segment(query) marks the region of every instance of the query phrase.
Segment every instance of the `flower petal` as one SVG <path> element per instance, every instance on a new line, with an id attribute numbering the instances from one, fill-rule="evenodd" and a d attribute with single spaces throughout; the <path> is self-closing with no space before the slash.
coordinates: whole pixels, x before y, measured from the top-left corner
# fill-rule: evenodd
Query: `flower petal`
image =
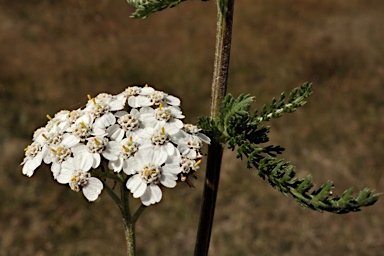
<path id="1" fill-rule="evenodd" d="M 97 159 L 95 160 L 93 156 L 94 154 L 85 153 L 83 154 L 79 154 L 74 157 L 74 167 L 79 170 L 81 170 L 85 172 L 89 171 L 94 164 L 97 164 Z M 99 157 L 100 159 L 100 156 Z"/>
<path id="2" fill-rule="evenodd" d="M 74 135 L 70 134 L 71 135 L 64 134 L 67 136 L 63 136 L 63 138 L 62 145 L 63 145 L 68 148 L 70 148 L 76 145 L 80 142 L 80 138 Z"/>
<path id="3" fill-rule="evenodd" d="M 94 153 L 92 154 L 93 158 L 93 161 L 92 168 L 96 168 L 100 165 L 101 161 L 101 157 L 100 154 L 96 153 Z"/>
<path id="4" fill-rule="evenodd" d="M 163 173 L 168 173 L 177 175 L 178 174 L 182 171 L 182 167 L 181 169 L 179 162 L 175 162 L 177 163 L 172 163 L 166 164 L 162 167 Z"/>
<path id="5" fill-rule="evenodd" d="M 139 174 L 135 175 L 128 179 L 126 186 L 132 193 L 134 193 L 138 187 L 139 187 L 142 182 L 143 184 L 143 182 L 139 175 L 137 175 Z"/>
<path id="6" fill-rule="evenodd" d="M 84 186 L 82 190 L 85 197 L 90 201 L 94 201 L 97 199 L 103 188 L 103 183 L 98 179 L 94 177 L 90 177 L 88 180 L 88 184 L 85 186 Z"/>
<path id="7" fill-rule="evenodd" d="M 136 173 L 137 172 L 133 169 L 131 167 L 132 164 L 131 163 L 133 158 L 132 157 L 128 159 L 123 161 L 123 169 L 124 173 L 126 173 L 128 175 L 132 175 Z"/>
<path id="8" fill-rule="evenodd" d="M 176 186 L 176 182 L 177 176 L 169 173 L 163 173 L 160 177 L 159 179 L 162 185 L 166 186 L 164 187 L 172 188 Z"/>
<path id="9" fill-rule="evenodd" d="M 107 129 L 108 136 L 110 136 L 110 138 L 117 141 L 121 141 L 123 138 L 125 133 L 123 129 L 122 130 L 118 124 L 115 124 L 113 125 Z"/>
<path id="10" fill-rule="evenodd" d="M 164 151 L 157 150 L 155 151 L 152 150 L 153 154 L 153 156 L 151 160 L 153 161 L 150 161 L 156 164 L 161 165 L 167 160 L 168 154 Z"/>
<path id="11" fill-rule="evenodd" d="M 147 189 L 147 184 L 145 182 L 141 182 L 139 186 L 136 189 L 133 194 L 133 195 L 134 198 L 138 198 L 142 196 L 145 192 Z M 133 192 L 132 190 L 131 192 Z"/>
<path id="12" fill-rule="evenodd" d="M 57 175 L 59 175 L 59 174 L 61 170 L 61 163 L 53 162 L 51 166 L 51 171 L 53 174 L 54 179 L 56 179 Z"/>
<path id="13" fill-rule="evenodd" d="M 120 158 L 119 158 L 115 160 L 109 161 L 108 165 L 109 166 L 107 167 L 115 172 L 120 172 L 122 170 L 123 164 L 123 160 Z"/>
<path id="14" fill-rule="evenodd" d="M 73 170 L 69 168 L 65 168 L 63 167 L 58 175 L 56 176 L 56 180 L 61 184 L 65 184 L 69 183 L 73 175 Z M 64 165 L 65 161 L 63 164 Z"/>
<path id="15" fill-rule="evenodd" d="M 23 174 L 29 177 L 31 177 L 33 174 L 36 168 L 40 166 L 42 162 L 42 153 L 40 152 L 33 158 L 27 160 L 24 165 L 22 170 Z"/>
<path id="16" fill-rule="evenodd" d="M 110 109 L 111 111 L 115 111 L 123 109 L 125 105 L 125 101 L 126 101 L 125 97 L 117 97 L 109 103 Z"/>
<path id="17" fill-rule="evenodd" d="M 160 201 L 162 197 L 162 192 L 160 188 L 157 185 L 151 184 L 140 198 L 143 204 L 147 206 L 154 204 Z"/>
<path id="18" fill-rule="evenodd" d="M 200 140 L 207 144 L 210 144 L 211 141 L 209 137 L 202 133 L 198 133 L 197 136 Z"/>
<path id="19" fill-rule="evenodd" d="M 74 156 L 75 156 L 79 154 L 88 153 L 88 150 L 86 145 L 81 143 L 79 144 L 74 147 L 70 149 L 72 150 Z"/>
<path id="20" fill-rule="evenodd" d="M 109 141 L 106 146 L 105 150 L 102 153 L 102 154 L 106 159 L 111 160 L 117 160 L 121 149 L 120 143 L 116 141 Z"/>
<path id="21" fill-rule="evenodd" d="M 171 95 L 167 95 L 166 99 L 166 103 L 167 103 L 174 106 L 179 106 L 180 104 L 180 99 L 179 99 L 176 97 Z"/>
<path id="22" fill-rule="evenodd" d="M 169 155 L 173 155 L 175 151 L 175 146 L 171 143 L 167 142 L 165 146 L 164 144 L 167 154 Z"/>

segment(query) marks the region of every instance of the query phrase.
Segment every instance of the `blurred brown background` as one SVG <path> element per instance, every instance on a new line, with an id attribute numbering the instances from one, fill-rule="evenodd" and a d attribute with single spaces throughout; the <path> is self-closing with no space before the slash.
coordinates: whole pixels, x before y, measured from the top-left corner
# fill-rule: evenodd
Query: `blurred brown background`
<path id="1" fill-rule="evenodd" d="M 62 109 L 74 109 L 86 103 L 86 94 L 94 96 L 100 92 L 118 93 L 128 85 L 148 83 L 183 99 L 182 106 L 188 122 L 196 122 L 197 116 L 209 114 L 210 89 L 215 35 L 216 13 L 214 2 L 187 1 L 178 7 L 151 16 L 145 20 L 133 20 L 128 17 L 134 11 L 122 0 L 70 0 L 66 1 L 40 0 L 0 0 L 0 142 L 1 150 L 0 165 L 2 176 L 0 180 L 0 255 L 125 255 L 125 240 L 119 211 L 106 194 L 97 202 L 89 204 L 82 196 L 54 182 L 47 167 L 41 167 L 32 178 L 23 177 L 19 164 L 23 158 L 23 148 L 30 143 L 33 131 L 46 123 L 46 113 L 51 115 Z M 229 90 L 234 96 L 244 92 L 257 96 L 257 106 L 307 81 L 314 82 L 314 93 L 307 105 L 296 112 L 272 121 L 271 142 L 288 148 L 283 156 L 295 165 L 300 177 L 312 173 L 316 185 L 330 179 L 336 183 L 335 192 L 340 193 L 350 186 L 359 189 L 369 187 L 384 192 L 383 160 L 384 152 L 384 1 L 380 0 L 273 0 L 238 0 L 235 4 L 235 14 Z M 210 255 L 382 255 L 384 248 L 383 200 L 359 213 L 340 215 L 314 212 L 300 207 L 292 199 L 281 194 L 259 178 L 254 170 L 248 170 L 240 160 L 233 161 L 233 153 L 226 151 L 224 161 L 210 250 Z M 202 168 L 194 190 L 182 183 L 174 190 L 165 189 L 162 202 L 146 210 L 137 225 L 137 243 L 139 255 L 193 255 L 204 173 Z"/>

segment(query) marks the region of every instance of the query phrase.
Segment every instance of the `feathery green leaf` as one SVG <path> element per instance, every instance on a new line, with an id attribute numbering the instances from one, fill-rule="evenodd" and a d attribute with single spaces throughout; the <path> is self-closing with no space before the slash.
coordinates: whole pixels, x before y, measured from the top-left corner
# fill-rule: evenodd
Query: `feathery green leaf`
<path id="1" fill-rule="evenodd" d="M 161 11 L 165 9 L 174 7 L 178 5 L 182 2 L 187 1 L 185 0 L 127 0 L 128 3 L 135 8 L 136 8 L 136 10 L 131 16 L 131 18 L 141 18 L 143 19 L 148 17 L 152 13 Z M 209 1 L 207 0 L 201 0 L 204 1 Z"/>
<path id="2" fill-rule="evenodd" d="M 311 84 L 306 83 L 301 86 L 292 90 L 287 99 L 283 92 L 278 99 L 272 99 L 271 103 L 263 106 L 260 112 L 256 109 L 251 115 L 249 112 L 254 97 L 242 94 L 236 99 L 229 95 L 226 96 L 223 102 L 221 115 L 215 120 L 204 118 L 199 119 L 199 126 L 207 133 L 223 143 L 226 142 L 229 148 L 233 150 L 237 149 L 237 157 L 242 159 L 243 157 L 247 158 L 246 166 L 249 168 L 256 167 L 259 176 L 270 183 L 270 185 L 285 194 L 290 194 L 300 205 L 320 212 L 326 211 L 340 214 L 350 212 L 359 211 L 362 207 L 372 205 L 378 200 L 379 194 L 375 194 L 367 188 L 360 191 L 356 197 L 353 196 L 353 192 L 351 188 L 346 190 L 340 197 L 332 196 L 333 183 L 329 180 L 316 189 L 315 188 L 310 175 L 304 178 L 297 178 L 294 166 L 284 160 L 275 158 L 279 154 L 285 149 L 280 146 L 269 145 L 265 146 L 260 145 L 268 142 L 269 126 L 260 126 L 261 122 L 268 121 L 273 118 L 279 117 L 284 113 L 291 113 L 306 103 L 306 99 L 311 95 L 312 91 Z"/>

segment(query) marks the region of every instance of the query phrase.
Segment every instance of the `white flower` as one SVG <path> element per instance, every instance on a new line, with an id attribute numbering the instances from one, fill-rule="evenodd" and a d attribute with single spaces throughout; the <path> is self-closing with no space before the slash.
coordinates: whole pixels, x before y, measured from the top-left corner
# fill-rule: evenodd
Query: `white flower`
<path id="1" fill-rule="evenodd" d="M 21 165 L 24 165 L 22 169 L 22 173 L 27 176 L 30 177 L 34 174 L 35 169 L 41 165 L 43 157 L 47 154 L 47 152 L 42 150 L 44 149 L 43 148 L 40 143 L 36 142 L 32 142 L 25 150 L 25 157 Z"/>
<path id="2" fill-rule="evenodd" d="M 90 201 L 94 201 L 97 199 L 103 188 L 103 184 L 98 178 L 92 177 L 89 171 L 92 168 L 93 160 L 85 155 L 76 155 L 78 156 L 68 158 L 62 165 L 62 169 L 60 173 L 57 177 L 57 181 L 62 184 L 69 184 L 70 188 L 78 193 L 81 189 L 86 198 Z"/>
<path id="3" fill-rule="evenodd" d="M 52 163 L 51 168 L 51 170 L 55 179 L 60 172 L 62 163 L 69 157 L 70 157 L 72 153 L 71 149 L 61 144 L 57 145 L 56 145 L 49 147 L 49 155 L 46 156 L 48 157 L 44 159 L 44 162 L 49 163 L 47 164 Z"/>
<path id="4" fill-rule="evenodd" d="M 141 145 L 142 143 L 141 148 L 147 148 L 151 150 L 163 152 L 169 155 L 173 155 L 176 149 L 174 145 L 170 140 L 170 136 L 164 127 L 163 127 L 159 129 L 154 129 L 150 127 L 148 127 L 143 130 L 142 131 L 139 136 L 142 138 Z"/>
<path id="5" fill-rule="evenodd" d="M 66 122 L 64 117 L 62 116 L 67 116 L 69 112 L 70 111 L 61 111 L 57 113 L 56 113 L 54 118 L 52 118 L 47 115 L 47 116 L 49 120 L 46 125 L 45 127 L 42 127 L 38 129 L 34 132 L 33 139 L 35 141 L 37 141 L 43 145 L 46 144 L 50 145 L 51 144 L 57 144 L 61 142 L 61 137 L 68 127 L 67 122 Z"/>
<path id="6" fill-rule="evenodd" d="M 66 110 L 62 110 L 56 113 L 53 118 L 48 115 L 46 116 L 49 120 L 45 126 L 47 130 L 50 130 L 56 127 L 60 127 L 60 131 L 64 131 L 74 123 L 78 118 L 82 116 L 82 110 L 79 109 L 77 110 L 70 111 Z"/>
<path id="7" fill-rule="evenodd" d="M 55 126 L 50 130 L 45 127 L 40 128 L 35 131 L 34 134 L 34 141 L 38 142 L 42 145 L 51 145 L 60 144 L 62 140 L 63 132 L 62 133 L 58 127 L 59 126 Z"/>
<path id="8" fill-rule="evenodd" d="M 161 103 L 158 108 L 154 109 L 150 108 L 142 108 L 140 111 L 141 114 L 140 119 L 144 123 L 146 127 L 152 127 L 156 129 L 161 129 L 159 128 L 165 127 L 168 133 L 172 135 L 178 133 L 183 127 L 183 123 L 180 119 L 184 118 L 184 116 L 178 107 L 163 107 Z"/>
<path id="9" fill-rule="evenodd" d="M 123 169 L 124 172 L 129 175 L 132 175 L 132 169 L 129 169 L 130 162 L 133 158 L 133 157 L 139 149 L 139 145 L 133 141 L 131 136 L 130 138 L 126 138 L 119 142 L 115 141 L 109 141 L 103 154 L 106 159 L 110 160 L 107 167 L 115 172 L 119 172 Z"/>
<path id="10" fill-rule="evenodd" d="M 131 109 L 130 113 L 129 113 L 125 111 L 120 111 L 115 114 L 118 118 L 117 123 L 110 126 L 107 130 L 108 135 L 112 140 L 121 141 L 124 137 L 128 138 L 131 136 L 136 136 L 136 135 L 139 131 L 139 129 L 141 125 L 139 120 L 140 116 L 140 112 L 136 109 Z"/>
<path id="11" fill-rule="evenodd" d="M 67 148 L 71 147 L 77 144 L 80 141 L 74 135 L 66 133 L 62 130 L 62 128 L 57 125 L 53 125 L 53 126 L 49 128 L 45 127 L 37 129 L 34 133 L 34 141 L 38 142 L 42 147 L 42 152 L 46 152 L 43 157 L 44 163 L 48 164 L 52 163 L 52 158 L 56 158 L 52 154 L 51 147 L 55 152 L 55 148 L 61 145 Z"/>
<path id="12" fill-rule="evenodd" d="M 61 169 L 61 165 L 63 161 L 67 158 L 71 156 L 72 152 L 72 148 L 78 144 L 79 144 L 79 139 L 75 136 L 71 134 L 65 132 L 57 142 L 59 141 L 61 142 L 57 144 L 51 143 L 49 143 L 50 139 L 49 137 L 46 137 L 48 142 L 43 147 L 43 149 L 47 148 L 48 153 L 44 155 L 43 161 L 47 164 L 52 164 L 51 166 L 51 170 L 55 179 L 57 175 L 58 175 Z"/>
<path id="13" fill-rule="evenodd" d="M 102 117 L 97 118 L 93 124 L 92 131 L 92 135 L 99 136 L 105 136 L 109 133 L 106 130 L 107 128 L 116 123 L 116 118 L 114 114 L 110 113 L 107 113 L 101 116 Z"/>
<path id="14" fill-rule="evenodd" d="M 105 93 L 101 93 L 94 98 L 91 98 L 88 94 L 88 99 L 89 99 L 85 108 L 84 109 L 85 112 L 89 112 L 93 117 L 98 117 L 105 113 L 107 113 L 111 111 L 117 111 L 123 109 L 125 105 L 125 99 L 120 97 L 118 97 Z"/>
<path id="15" fill-rule="evenodd" d="M 36 129 L 33 134 L 33 139 L 31 140 L 39 142 L 40 143 L 45 143 L 45 139 L 41 136 L 42 134 L 49 131 L 46 127 L 41 127 L 37 129 Z"/>
<path id="16" fill-rule="evenodd" d="M 199 158 L 201 157 L 200 150 L 203 145 L 203 143 L 210 144 L 210 138 L 202 133 L 201 134 L 201 129 L 194 125 L 190 124 L 184 124 L 183 129 L 174 136 L 175 137 L 177 136 L 179 139 L 177 148 L 180 150 L 181 154 L 185 156 L 190 159 L 194 159 Z"/>
<path id="17" fill-rule="evenodd" d="M 204 134 L 200 132 L 202 130 L 195 125 L 191 124 L 184 124 L 182 131 L 187 132 L 185 133 L 189 134 L 193 136 L 196 136 L 199 140 L 207 144 L 210 144 L 210 138 Z"/>
<path id="18" fill-rule="evenodd" d="M 48 149 L 57 147 L 61 145 L 67 148 L 71 148 L 79 143 L 80 139 L 72 134 L 63 132 L 60 127 L 56 126 L 51 129 L 52 130 L 44 129 L 39 129 L 35 132 L 36 136 L 36 141 L 40 143 L 43 147 Z M 48 153 L 43 159 L 46 164 L 48 164 L 52 162 L 50 153 L 49 155 Z"/>
<path id="19" fill-rule="evenodd" d="M 78 110 L 66 111 L 60 111 L 57 115 L 56 113 L 55 118 L 58 118 L 61 122 L 62 123 L 61 126 L 66 127 L 66 128 L 71 126 L 85 113 L 80 109 L 76 109 Z M 68 114 L 65 114 L 66 113 Z"/>
<path id="20" fill-rule="evenodd" d="M 54 118 L 53 118 L 48 115 L 46 116 L 49 120 L 46 125 L 45 128 L 48 130 L 50 130 L 56 126 L 58 126 L 62 128 L 64 128 L 68 125 L 67 124 L 62 118 L 62 117 L 60 116 L 65 114 L 63 113 L 67 111 L 60 111 L 60 112 L 55 114 Z"/>
<path id="21" fill-rule="evenodd" d="M 199 139 L 195 136 L 190 136 L 185 139 L 181 139 L 179 142 L 181 143 L 177 147 L 181 154 L 187 157 L 187 158 L 194 159 L 200 157 L 201 157 L 200 153 L 200 148 L 202 147 L 202 143 L 200 139 Z"/>
<path id="22" fill-rule="evenodd" d="M 147 107 L 153 105 L 153 104 L 148 96 L 152 94 L 156 91 L 153 88 L 146 85 L 145 87 L 136 87 L 138 86 L 129 87 L 122 93 L 128 101 L 128 105 L 133 108 Z"/>
<path id="23" fill-rule="evenodd" d="M 190 187 L 194 187 L 193 183 L 189 180 L 189 176 L 193 175 L 200 167 L 201 159 L 197 160 L 191 159 L 186 158 L 188 157 L 182 156 L 181 157 L 181 162 L 182 172 L 180 173 L 180 177 L 181 181 L 186 182 Z M 195 176 L 194 176 L 195 178 L 197 177 Z"/>
<path id="24" fill-rule="evenodd" d="M 51 120 L 56 120 L 57 122 L 57 127 L 58 125 L 61 129 L 63 131 L 69 127 L 73 124 L 74 124 L 76 120 L 82 116 L 82 111 L 79 109 L 77 110 L 70 111 L 66 110 L 62 110 L 55 114 L 54 118 Z"/>
<path id="25" fill-rule="evenodd" d="M 181 172 L 180 163 L 176 157 L 171 158 L 164 152 L 145 149 L 141 149 L 134 157 L 130 163 L 129 169 L 131 170 L 130 173 L 136 173 L 127 182 L 127 188 L 133 193 L 133 197 L 136 198 L 140 197 L 143 204 L 147 206 L 159 202 L 162 197 L 162 192 L 159 186 L 161 184 L 167 187 L 172 188 L 176 186 L 177 174 Z"/>
<path id="26" fill-rule="evenodd" d="M 108 142 L 108 139 L 104 137 L 92 137 L 87 139 L 87 143 L 85 146 L 84 144 L 80 144 L 72 149 L 75 156 L 78 155 L 84 155 L 90 159 L 92 159 L 92 168 L 96 168 L 100 165 L 101 161 L 101 154 L 103 154 Z"/>
<path id="27" fill-rule="evenodd" d="M 170 105 L 174 106 L 178 106 L 180 105 L 180 101 L 177 97 L 173 96 L 161 91 L 154 91 L 153 93 L 149 95 L 149 97 L 152 103 L 152 105 L 156 105 L 158 106 L 161 104 L 166 105 L 164 106 Z"/>
<path id="28" fill-rule="evenodd" d="M 143 96 L 147 96 L 155 92 L 155 89 L 147 85 L 143 86 L 145 87 L 133 86 L 131 86 L 125 89 L 122 93 L 127 99 L 132 96 L 137 96 L 141 95 Z"/>

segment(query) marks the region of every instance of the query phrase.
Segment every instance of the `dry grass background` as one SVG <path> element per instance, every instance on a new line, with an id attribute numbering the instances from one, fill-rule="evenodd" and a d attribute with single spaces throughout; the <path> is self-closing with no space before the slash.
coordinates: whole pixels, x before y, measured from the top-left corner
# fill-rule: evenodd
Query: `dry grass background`
<path id="1" fill-rule="evenodd" d="M 120 93 L 128 84 L 153 84 L 158 88 L 183 98 L 183 109 L 189 122 L 195 122 L 198 115 L 208 115 L 215 32 L 215 2 L 188 1 L 176 8 L 154 15 L 146 20 L 132 20 L 128 17 L 133 10 L 123 1 L 101 0 L 72 0 L 64 1 L 42 0 L 0 0 L 0 144 L 1 148 L 0 169 L 2 176 L 0 180 L 0 255 L 125 255 L 125 241 L 118 209 L 105 194 L 100 201 L 90 204 L 80 195 L 53 181 L 47 168 L 41 167 L 31 179 L 22 176 L 19 164 L 23 157 L 23 148 L 30 142 L 32 131 L 46 123 L 45 115 L 67 108 L 74 109 L 85 103 L 87 94 L 95 95 L 100 92 Z M 332 0 L 238 0 L 236 4 L 229 91 L 235 95 L 244 92 L 257 96 L 257 106 L 307 81 L 314 82 L 314 94 L 304 108 L 272 122 L 271 141 L 287 148 L 284 157 L 296 165 L 300 177 L 312 172 L 315 183 L 319 184 L 329 179 L 334 180 L 338 194 L 351 185 L 359 190 L 366 186 L 384 192 L 383 159 L 384 152 L 384 34 L 383 1 Z M 383 200 L 361 212 L 344 215 L 322 214 L 301 208 L 291 199 L 272 189 L 256 175 L 254 170 L 247 170 L 239 160 L 233 161 L 233 153 L 226 151 L 209 255 L 382 255 L 384 248 Z M 204 172 L 202 169 L 194 190 L 180 184 L 175 190 L 166 190 L 162 202 L 146 210 L 137 226 L 138 255 L 193 255 Z"/>

